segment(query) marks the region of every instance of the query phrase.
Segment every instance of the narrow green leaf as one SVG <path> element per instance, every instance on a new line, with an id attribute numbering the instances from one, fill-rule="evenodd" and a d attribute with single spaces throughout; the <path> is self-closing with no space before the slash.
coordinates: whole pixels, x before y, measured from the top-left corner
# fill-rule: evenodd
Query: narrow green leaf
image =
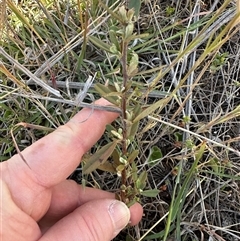
<path id="1" fill-rule="evenodd" d="M 134 118 L 136 118 L 136 116 L 137 116 L 142 112 L 142 108 L 141 108 L 140 104 L 136 104 L 134 107 L 133 114 L 134 114 Z M 142 90 L 141 90 L 137 88 L 134 90 L 136 96 L 137 95 L 142 96 Z"/>
<path id="2" fill-rule="evenodd" d="M 84 189 L 85 188 L 87 183 L 86 179 L 84 178 L 82 178 L 81 185 Z"/>
<path id="3" fill-rule="evenodd" d="M 139 153 L 139 150 L 136 150 L 132 151 L 132 152 L 127 159 L 127 162 L 130 164 L 135 160 Z"/>
<path id="4" fill-rule="evenodd" d="M 133 162 L 131 166 L 132 166 L 131 175 L 131 176 L 133 180 L 133 182 L 136 182 L 137 180 L 137 167 L 135 162 Z"/>
<path id="5" fill-rule="evenodd" d="M 103 171 L 108 172 L 115 174 L 117 173 L 116 169 L 113 164 L 114 163 L 111 163 L 107 161 L 106 162 L 102 164 L 99 166 L 98 165 L 98 169 Z"/>
<path id="6" fill-rule="evenodd" d="M 138 55 L 135 53 L 133 53 L 128 67 L 127 66 L 127 70 L 128 76 L 133 76 L 137 73 L 138 69 L 137 66 L 138 68 L 138 61 L 139 63 Z"/>
<path id="7" fill-rule="evenodd" d="M 111 157 L 113 161 L 113 164 L 115 168 L 119 165 L 121 164 L 119 160 L 120 158 L 119 151 L 118 153 L 117 149 L 115 149 L 112 154 Z"/>
<path id="8" fill-rule="evenodd" d="M 96 83 L 94 87 L 97 92 L 104 98 L 106 99 L 113 104 L 117 106 L 120 104 L 117 103 L 117 99 L 116 96 L 111 96 L 111 93 L 116 93 L 118 92 L 113 92 L 111 89 L 106 86 L 102 84 L 98 83 Z"/>
<path id="9" fill-rule="evenodd" d="M 157 189 L 152 189 L 150 190 L 146 190 L 141 192 L 141 195 L 147 197 L 155 197 L 159 194 L 159 190 Z"/>
<path id="10" fill-rule="evenodd" d="M 130 140 L 134 139 L 135 136 L 138 130 L 139 125 L 139 121 L 132 123 L 130 127 L 129 128 L 128 133 L 129 131 L 129 139 L 132 139 Z"/>
<path id="11" fill-rule="evenodd" d="M 5 151 L 4 149 L 3 155 L 6 155 L 6 157 L 8 153 L 10 153 L 15 149 L 14 146 L 9 146 Z"/>
<path id="12" fill-rule="evenodd" d="M 143 33 L 145 34 L 140 34 L 138 35 L 134 34 L 128 37 L 127 40 L 130 41 L 137 39 L 140 39 L 148 37 L 150 35 L 147 33 Z M 139 46 L 134 47 L 136 48 Z"/>
<path id="13" fill-rule="evenodd" d="M 119 41 L 117 38 L 116 33 L 117 32 L 112 29 L 110 29 L 109 34 L 110 39 L 111 43 L 113 43 L 116 47 L 118 51 L 120 50 Z"/>
<path id="14" fill-rule="evenodd" d="M 219 164 L 218 165 L 218 160 L 215 158 L 210 158 L 208 162 L 209 162 L 210 166 L 217 175 L 219 174 L 219 169 L 221 168 Z"/>
<path id="15" fill-rule="evenodd" d="M 94 86 L 95 90 L 101 95 L 103 96 L 112 92 L 108 87 L 102 84 L 98 83 L 97 82 Z"/>
<path id="16" fill-rule="evenodd" d="M 127 12 L 125 6 L 120 6 L 118 9 L 118 14 L 121 20 L 121 22 L 126 23 L 124 24 L 128 23 Z"/>
<path id="17" fill-rule="evenodd" d="M 107 44 L 98 38 L 94 36 L 88 36 L 88 38 L 95 46 L 100 48 L 101 49 L 105 51 L 110 52 L 111 45 Z"/>
<path id="18" fill-rule="evenodd" d="M 132 9 L 134 9 L 135 16 L 138 17 L 139 15 L 140 10 L 141 6 L 141 0 L 129 0 L 128 7 L 130 9 L 134 8 Z"/>
<path id="19" fill-rule="evenodd" d="M 121 172 L 125 169 L 125 165 L 121 164 L 120 165 L 116 167 L 117 174 L 118 173 L 123 173 Z"/>
<path id="20" fill-rule="evenodd" d="M 145 188 L 147 179 L 147 173 L 146 171 L 142 171 L 144 172 L 140 172 L 142 173 L 140 174 L 136 183 L 137 188 L 143 190 Z"/>
<path id="21" fill-rule="evenodd" d="M 163 240 L 164 241 L 166 241 L 168 236 L 171 225 L 176 218 L 177 214 L 179 216 L 182 210 L 182 207 L 186 198 L 186 195 L 189 190 L 188 189 L 190 185 L 192 178 L 193 178 L 196 171 L 197 165 L 201 158 L 202 158 L 206 145 L 206 144 L 204 141 L 197 152 L 195 160 L 190 169 L 185 179 L 184 180 L 182 185 L 180 189 L 176 198 L 175 199 L 173 198 L 169 209 L 169 213 L 165 229 L 165 234 Z M 176 185 L 174 188 L 173 197 L 175 196 L 177 184 Z M 179 171 L 178 177 L 176 178 L 179 178 L 181 172 Z"/>
<path id="22" fill-rule="evenodd" d="M 114 150 L 118 142 L 117 140 L 114 141 L 104 146 L 89 158 L 86 162 L 86 163 L 83 168 L 83 172 L 84 174 L 88 174 L 93 171 L 97 169 L 100 165 L 107 161 L 107 160 Z"/>
<path id="23" fill-rule="evenodd" d="M 152 113 L 157 109 L 159 108 L 160 110 L 171 100 L 172 96 L 169 96 L 169 97 L 162 99 L 158 101 L 151 105 L 140 113 L 134 120 L 133 122 L 139 121 L 140 120 Z"/>
<path id="24" fill-rule="evenodd" d="M 156 239 L 158 240 L 162 240 L 162 238 L 164 235 L 165 234 L 165 230 L 164 230 L 160 231 L 160 232 L 148 235 L 143 239 L 146 240 L 151 240 L 151 241 Z M 175 224 L 173 224 L 170 228 L 169 232 L 172 232 L 175 228 Z"/>
<path id="25" fill-rule="evenodd" d="M 8 160 L 10 158 L 7 156 L 0 156 L 0 162 Z"/>

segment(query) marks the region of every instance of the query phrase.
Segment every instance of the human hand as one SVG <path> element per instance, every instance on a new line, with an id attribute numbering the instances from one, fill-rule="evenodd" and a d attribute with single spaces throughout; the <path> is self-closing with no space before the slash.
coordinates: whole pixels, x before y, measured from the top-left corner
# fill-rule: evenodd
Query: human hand
<path id="1" fill-rule="evenodd" d="M 1 240 L 6 241 L 56 241 L 74 240 L 81 241 L 108 241 L 115 237 L 130 221 L 132 225 L 138 224 L 142 216 L 142 208 L 139 203 L 134 205 L 129 209 L 121 202 L 114 199 L 114 194 L 96 189 L 87 188 L 83 188 L 71 180 L 65 180 L 79 164 L 82 156 L 100 138 L 104 131 L 106 125 L 116 119 L 118 114 L 109 112 L 96 110 L 90 115 L 91 109 L 83 109 L 66 124 L 60 127 L 52 133 L 34 143 L 29 147 L 22 151 L 22 155 L 27 164 L 23 160 L 19 154 L 14 156 L 7 161 L 0 164 L 1 200 L 1 225 L 0 230 Z M 105 105 L 109 104 L 105 99 L 100 99 L 95 103 L 101 105 Z"/>

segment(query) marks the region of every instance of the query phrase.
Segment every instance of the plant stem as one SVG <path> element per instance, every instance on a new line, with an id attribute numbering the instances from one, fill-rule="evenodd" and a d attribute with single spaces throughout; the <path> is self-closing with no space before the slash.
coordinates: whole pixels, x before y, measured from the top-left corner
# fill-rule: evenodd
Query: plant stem
<path id="1" fill-rule="evenodd" d="M 122 145 L 122 154 L 125 158 L 127 154 L 127 126 L 126 122 L 127 116 L 126 112 L 127 110 L 127 85 L 129 78 L 128 74 L 127 73 L 127 58 L 128 42 L 127 42 L 123 40 L 122 45 L 122 69 L 123 83 L 122 88 L 123 86 L 122 99 L 122 103 L 121 107 L 122 111 L 122 123 L 123 131 L 122 136 L 123 134 Z M 125 164 L 125 167 L 122 172 L 121 175 L 121 177 L 122 185 L 127 186 L 127 167 Z M 120 194 L 121 196 L 121 200 L 124 202 L 126 202 L 126 194 L 123 189 Z"/>

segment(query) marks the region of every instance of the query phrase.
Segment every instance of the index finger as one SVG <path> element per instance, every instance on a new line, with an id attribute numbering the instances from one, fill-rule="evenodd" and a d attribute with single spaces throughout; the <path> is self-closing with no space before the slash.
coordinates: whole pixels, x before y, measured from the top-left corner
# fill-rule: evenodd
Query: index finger
<path id="1" fill-rule="evenodd" d="M 116 113 L 99 110 L 94 110 L 91 115 L 91 109 L 83 109 L 77 114 L 66 124 L 58 128 L 54 132 L 39 140 L 23 151 L 22 154 L 30 168 L 41 184 L 46 187 L 50 187 L 55 185 L 66 179 L 79 164 L 82 156 L 85 153 L 91 148 L 102 135 L 105 129 L 105 126 L 117 118 L 118 114 Z M 16 155 L 10 160 L 16 163 L 22 163 L 23 161 L 19 155 Z M 100 105 L 109 105 L 110 103 L 104 99 L 100 99 L 94 103 Z"/>

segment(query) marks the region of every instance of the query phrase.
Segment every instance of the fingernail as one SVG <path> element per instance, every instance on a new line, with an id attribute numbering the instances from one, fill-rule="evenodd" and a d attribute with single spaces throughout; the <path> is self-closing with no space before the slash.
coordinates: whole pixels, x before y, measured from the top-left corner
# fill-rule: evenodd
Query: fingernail
<path id="1" fill-rule="evenodd" d="M 110 204 L 109 207 L 109 213 L 112 220 L 113 224 L 115 228 L 115 231 L 114 236 L 115 236 L 129 223 L 130 217 L 130 212 L 128 208 L 123 202 L 115 200 L 115 201 Z"/>

